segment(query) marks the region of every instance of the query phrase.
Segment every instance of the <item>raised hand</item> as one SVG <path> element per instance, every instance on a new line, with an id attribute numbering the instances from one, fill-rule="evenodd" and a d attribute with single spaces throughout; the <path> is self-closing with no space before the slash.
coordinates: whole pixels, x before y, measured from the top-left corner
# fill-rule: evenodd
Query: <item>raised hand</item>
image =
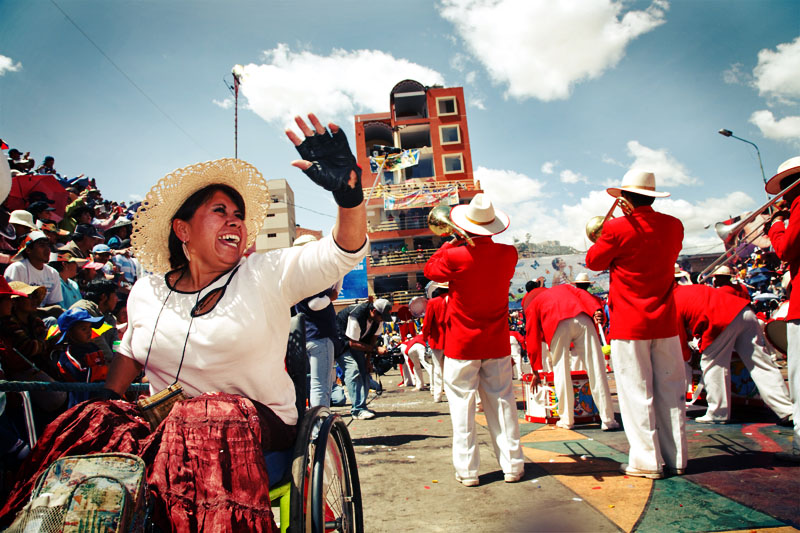
<path id="1" fill-rule="evenodd" d="M 330 134 L 313 113 L 308 115 L 313 131 L 300 116 L 296 117 L 295 121 L 306 138 L 302 141 L 292 130 L 286 130 L 286 134 L 295 146 L 302 159 L 293 161 L 292 165 L 300 169 L 316 183 L 325 189 L 332 192 L 335 200 L 340 207 L 351 208 L 358 206 L 363 202 L 363 193 L 361 185 L 361 171 L 350 149 L 345 135 L 337 125 L 329 123 Z"/>

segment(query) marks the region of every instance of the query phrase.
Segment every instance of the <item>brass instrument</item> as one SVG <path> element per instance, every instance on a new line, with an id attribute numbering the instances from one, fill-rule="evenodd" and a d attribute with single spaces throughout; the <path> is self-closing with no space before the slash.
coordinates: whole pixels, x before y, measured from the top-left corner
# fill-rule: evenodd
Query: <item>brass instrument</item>
<path id="1" fill-rule="evenodd" d="M 719 236 L 725 241 L 728 236 L 737 234 L 755 219 L 769 209 L 791 190 L 800 185 L 800 179 L 788 186 L 736 224 L 729 229 L 721 228 L 715 228 Z M 738 246 L 725 252 L 701 272 L 698 277 L 698 283 L 702 283 L 708 276 L 720 266 L 724 265 L 730 262 L 738 256 Z M 763 231 L 763 227 L 766 221 L 757 226 L 739 241 L 745 244 L 749 243 L 754 234 L 758 231 Z"/>
<path id="2" fill-rule="evenodd" d="M 431 209 L 427 218 L 427 223 L 431 231 L 435 234 L 441 236 L 446 236 L 455 234 L 457 237 L 465 240 L 469 246 L 475 246 L 474 242 L 468 234 L 462 229 L 456 226 L 449 217 L 450 209 L 447 205 L 439 205 Z"/>
<path id="3" fill-rule="evenodd" d="M 605 217 L 599 216 L 592 217 L 586 224 L 586 235 L 594 244 L 601 235 L 603 226 L 609 219 L 614 218 L 613 212 L 618 205 L 625 215 L 629 215 L 633 211 L 633 207 L 630 202 L 621 196 L 619 196 L 612 205 Z"/>

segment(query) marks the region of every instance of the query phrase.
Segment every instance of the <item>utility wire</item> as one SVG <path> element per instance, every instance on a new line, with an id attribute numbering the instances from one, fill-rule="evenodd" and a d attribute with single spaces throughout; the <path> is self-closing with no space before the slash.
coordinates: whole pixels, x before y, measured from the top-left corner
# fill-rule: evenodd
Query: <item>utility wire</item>
<path id="1" fill-rule="evenodd" d="M 57 4 L 55 0 L 49 0 L 63 15 L 96 49 L 122 76 L 126 78 L 131 85 L 143 96 L 170 122 L 198 147 L 203 153 L 208 154 L 208 151 L 183 128 L 144 91 L 128 74 L 111 59 L 89 35 Z"/>

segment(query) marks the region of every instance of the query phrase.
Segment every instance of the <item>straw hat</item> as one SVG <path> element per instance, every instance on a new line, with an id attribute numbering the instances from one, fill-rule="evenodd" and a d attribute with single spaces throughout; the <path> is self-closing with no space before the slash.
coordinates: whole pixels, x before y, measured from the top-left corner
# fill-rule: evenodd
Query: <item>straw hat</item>
<path id="1" fill-rule="evenodd" d="M 683 270 L 678 263 L 675 263 L 674 268 L 674 276 L 679 285 L 685 285 L 692 284 L 691 279 L 689 273 Z"/>
<path id="2" fill-rule="evenodd" d="M 593 284 L 593 283 L 589 278 L 588 274 L 583 272 L 578 274 L 577 275 L 573 283 L 576 284 Z"/>
<path id="3" fill-rule="evenodd" d="M 711 275 L 714 276 L 732 276 L 733 274 L 732 270 L 726 265 L 722 265 L 717 268 L 713 271 Z"/>
<path id="4" fill-rule="evenodd" d="M 800 173 L 800 155 L 789 159 L 781 164 L 778 168 L 776 173 L 766 184 L 765 189 L 768 194 L 778 194 L 781 190 L 780 182 L 786 177 L 795 173 Z"/>
<path id="5" fill-rule="evenodd" d="M 175 170 L 164 177 L 149 191 L 135 215 L 131 240 L 137 258 L 144 268 L 155 273 L 167 273 L 170 269 L 168 242 L 173 216 L 189 196 L 207 186 L 215 184 L 227 185 L 239 192 L 245 203 L 245 224 L 248 234 L 248 238 L 245 248 L 251 247 L 255 242 L 264 220 L 269 206 L 269 197 L 267 185 L 262 175 L 255 167 L 240 159 L 226 158 L 192 165 Z"/>
<path id="6" fill-rule="evenodd" d="M 33 219 L 33 215 L 29 212 L 25 210 L 16 210 L 11 212 L 9 219 L 9 223 L 17 224 L 28 227 L 32 230 L 36 230 L 37 228 L 34 223 Z"/>
<path id="7" fill-rule="evenodd" d="M 607 189 L 608 194 L 615 198 L 620 196 L 623 190 L 634 193 L 652 197 L 667 197 L 671 194 L 667 192 L 656 192 L 655 181 L 655 177 L 653 173 L 637 169 L 631 169 L 622 177 L 622 183 L 620 187 L 612 187 Z"/>
<path id="8" fill-rule="evenodd" d="M 11 296 L 16 296 L 27 297 L 27 294 L 13 289 L 4 277 L 0 276 L 0 296 L 4 295 Z"/>
<path id="9" fill-rule="evenodd" d="M 498 234 L 506 230 L 510 224 L 510 220 L 507 214 L 494 208 L 489 197 L 482 193 L 478 193 L 467 205 L 457 205 L 452 208 L 450 213 L 450 217 L 454 224 L 460 228 L 468 232 L 476 235 L 487 236 Z"/>
<path id="10" fill-rule="evenodd" d="M 10 281 L 9 284 L 10 288 L 17 293 L 20 293 L 28 297 L 38 292 L 41 293 L 41 296 L 43 299 L 46 295 L 47 290 L 45 287 L 41 286 L 30 285 L 26 283 L 19 281 Z M 13 294 L 12 297 L 16 297 Z"/>

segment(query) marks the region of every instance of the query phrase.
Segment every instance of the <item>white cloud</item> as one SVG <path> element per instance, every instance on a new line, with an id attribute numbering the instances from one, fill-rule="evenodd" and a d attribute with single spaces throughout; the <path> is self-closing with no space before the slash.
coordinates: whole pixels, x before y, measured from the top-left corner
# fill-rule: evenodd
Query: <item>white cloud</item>
<path id="1" fill-rule="evenodd" d="M 561 171 L 559 176 L 562 183 L 574 184 L 579 182 L 588 183 L 588 178 L 587 178 L 581 174 L 568 169 Z"/>
<path id="2" fill-rule="evenodd" d="M 730 84 L 740 84 L 746 82 L 749 78 L 748 74 L 742 71 L 743 63 L 733 63 L 731 67 L 723 72 L 723 79 L 725 83 Z"/>
<path id="3" fill-rule="evenodd" d="M 541 172 L 545 174 L 552 175 L 554 172 L 554 168 L 558 163 L 558 161 L 546 161 L 541 167 Z"/>
<path id="4" fill-rule="evenodd" d="M 479 181 L 482 188 L 497 206 L 501 208 L 509 202 L 523 202 L 540 199 L 543 195 L 544 182 L 531 178 L 526 175 L 514 171 L 506 170 L 491 169 L 480 166 L 474 172 L 475 179 Z"/>
<path id="5" fill-rule="evenodd" d="M 444 84 L 444 77 L 436 71 L 401 58 L 376 50 L 360 50 L 350 51 L 335 49 L 328 55 L 319 55 L 309 51 L 294 52 L 285 44 L 278 44 L 275 49 L 264 51 L 264 63 L 245 65 L 241 88 L 250 108 L 265 121 L 289 124 L 293 116 L 311 111 L 318 111 L 321 119 L 326 121 L 351 122 L 354 114 L 360 112 L 388 111 L 390 89 L 398 82 L 407 78 L 416 80 L 425 85 Z"/>
<path id="6" fill-rule="evenodd" d="M 776 140 L 800 142 L 800 116 L 788 116 L 776 121 L 772 112 L 765 110 L 761 110 L 753 113 L 750 118 L 750 122 L 758 127 L 764 137 Z"/>
<path id="7" fill-rule="evenodd" d="M 213 103 L 223 109 L 229 109 L 233 107 L 234 103 L 234 99 L 230 98 L 226 98 L 223 100 L 212 99 L 212 103 Z"/>
<path id="8" fill-rule="evenodd" d="M 768 49 L 762 49 L 758 54 L 758 63 L 753 72 L 755 85 L 758 89 L 761 96 L 771 97 L 780 101 L 784 101 L 800 97 L 800 36 L 791 42 L 779 44 L 775 51 Z"/>
<path id="9" fill-rule="evenodd" d="M 22 69 L 22 65 L 20 62 L 14 62 L 12 58 L 0 54 L 0 76 L 2 76 L 7 72 L 16 72 Z"/>
<path id="10" fill-rule="evenodd" d="M 576 82 L 599 77 L 606 69 L 614 67 L 624 56 L 626 48 L 633 39 L 652 30 L 665 22 L 665 12 L 670 5 L 664 0 L 654 0 L 646 10 L 632 10 L 625 12 L 624 2 L 616 0 L 442 0 L 439 9 L 441 16 L 452 23 L 471 54 L 485 67 L 493 81 L 507 86 L 506 96 L 521 100 L 532 98 L 548 101 L 567 98 Z"/>
<path id="11" fill-rule="evenodd" d="M 626 166 L 622 163 L 605 154 L 602 157 L 602 162 L 608 164 L 617 166 L 621 167 L 625 167 Z"/>
<path id="12" fill-rule="evenodd" d="M 687 169 L 664 149 L 653 149 L 645 146 L 635 140 L 631 140 L 627 144 L 628 153 L 634 158 L 634 162 L 628 167 L 650 171 L 656 175 L 656 188 L 680 185 L 694 185 L 699 183 L 697 179 L 689 175 Z"/>

